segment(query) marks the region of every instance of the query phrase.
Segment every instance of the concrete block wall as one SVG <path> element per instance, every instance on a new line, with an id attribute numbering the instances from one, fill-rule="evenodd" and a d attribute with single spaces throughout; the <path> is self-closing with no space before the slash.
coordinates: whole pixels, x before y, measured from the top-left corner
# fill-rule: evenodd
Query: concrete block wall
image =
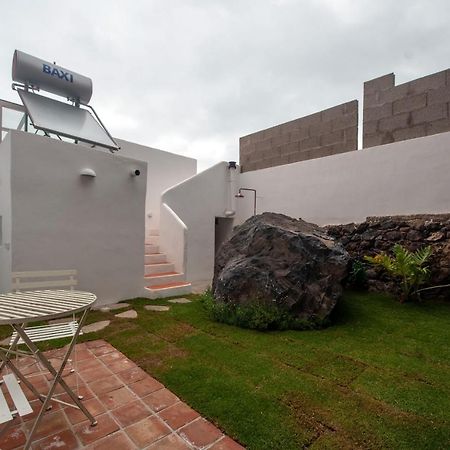
<path id="1" fill-rule="evenodd" d="M 358 101 L 354 100 L 286 123 L 262 130 L 240 138 L 240 159 L 241 171 L 244 172 L 282 165 L 336 154 L 351 151 L 357 149 Z"/>
<path id="2" fill-rule="evenodd" d="M 393 73 L 382 76 L 364 83 L 363 128 L 363 148 L 370 147 L 440 133 L 450 130 L 449 104 L 450 100 L 450 70 L 445 70 L 406 83 L 395 86 L 395 77 Z"/>

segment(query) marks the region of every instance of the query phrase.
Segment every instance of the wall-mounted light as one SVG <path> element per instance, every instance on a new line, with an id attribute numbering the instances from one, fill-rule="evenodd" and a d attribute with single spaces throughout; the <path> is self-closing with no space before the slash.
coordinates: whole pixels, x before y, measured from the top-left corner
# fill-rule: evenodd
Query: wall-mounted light
<path id="1" fill-rule="evenodd" d="M 132 170 L 130 174 L 133 177 L 141 175 L 139 174 L 141 173 L 139 169 L 134 169 L 136 170 Z"/>
<path id="2" fill-rule="evenodd" d="M 93 169 L 89 168 L 85 168 L 81 170 L 80 173 L 81 176 L 92 177 L 96 177 L 96 173 Z"/>

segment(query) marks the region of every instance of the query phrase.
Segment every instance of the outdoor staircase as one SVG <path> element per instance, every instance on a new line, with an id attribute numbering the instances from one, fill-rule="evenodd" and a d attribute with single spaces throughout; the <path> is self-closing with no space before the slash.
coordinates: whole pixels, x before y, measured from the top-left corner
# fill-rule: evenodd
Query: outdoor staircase
<path id="1" fill-rule="evenodd" d="M 175 271 L 174 264 L 167 261 L 167 255 L 159 252 L 159 230 L 151 230 L 146 234 L 145 253 L 145 288 L 149 297 L 152 299 L 191 294 L 191 284 L 185 280 L 185 273 L 180 273 Z"/>

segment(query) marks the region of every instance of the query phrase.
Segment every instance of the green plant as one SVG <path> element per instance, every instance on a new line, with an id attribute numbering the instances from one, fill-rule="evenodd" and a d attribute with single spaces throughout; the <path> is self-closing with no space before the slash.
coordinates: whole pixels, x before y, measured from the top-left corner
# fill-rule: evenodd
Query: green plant
<path id="1" fill-rule="evenodd" d="M 401 295 L 400 302 L 408 300 L 417 295 L 417 290 L 429 277 L 429 270 L 426 264 L 432 254 L 432 248 L 428 246 L 413 252 L 411 252 L 401 245 L 396 243 L 393 248 L 393 258 L 385 253 L 381 253 L 373 257 L 365 256 L 365 260 L 375 265 L 380 266 L 386 270 L 390 275 L 400 281 Z"/>
<path id="2" fill-rule="evenodd" d="M 215 301 L 210 291 L 207 291 L 202 295 L 201 300 L 205 308 L 213 319 L 218 322 L 245 328 L 254 329 L 259 331 L 280 330 L 294 329 L 301 330 L 307 330 L 320 328 L 327 325 L 327 321 L 318 318 L 312 321 L 307 321 L 293 317 L 289 312 L 274 304 L 272 305 L 259 301 L 250 302 L 246 305 L 240 305 Z"/>
<path id="3" fill-rule="evenodd" d="M 352 264 L 351 269 L 349 275 L 347 279 L 347 284 L 354 288 L 361 289 L 366 288 L 367 280 L 366 267 L 364 263 L 358 260 L 354 260 Z"/>

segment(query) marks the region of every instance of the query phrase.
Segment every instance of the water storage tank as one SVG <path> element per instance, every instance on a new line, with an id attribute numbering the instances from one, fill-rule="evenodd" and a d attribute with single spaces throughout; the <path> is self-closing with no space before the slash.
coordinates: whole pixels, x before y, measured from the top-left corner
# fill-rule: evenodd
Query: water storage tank
<path id="1" fill-rule="evenodd" d="M 13 56 L 12 75 L 13 81 L 34 86 L 51 93 L 68 98 L 77 100 L 85 104 L 89 103 L 92 96 L 92 80 L 89 78 L 49 62 L 30 55 L 16 49 Z"/>

